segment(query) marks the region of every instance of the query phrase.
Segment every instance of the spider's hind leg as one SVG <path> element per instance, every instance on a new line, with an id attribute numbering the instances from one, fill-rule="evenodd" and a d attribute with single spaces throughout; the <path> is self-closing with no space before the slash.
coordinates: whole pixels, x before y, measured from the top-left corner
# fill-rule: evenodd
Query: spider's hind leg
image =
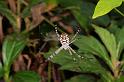
<path id="1" fill-rule="evenodd" d="M 76 53 L 75 50 L 73 50 L 70 46 L 69 49 L 76 55 L 77 55 L 78 58 L 83 59 L 84 57 Z"/>
<path id="2" fill-rule="evenodd" d="M 74 62 L 76 62 L 76 58 L 72 56 L 74 55 L 73 54 L 72 52 L 69 47 L 68 49 L 69 53 L 72 58 L 73 58 Z"/>

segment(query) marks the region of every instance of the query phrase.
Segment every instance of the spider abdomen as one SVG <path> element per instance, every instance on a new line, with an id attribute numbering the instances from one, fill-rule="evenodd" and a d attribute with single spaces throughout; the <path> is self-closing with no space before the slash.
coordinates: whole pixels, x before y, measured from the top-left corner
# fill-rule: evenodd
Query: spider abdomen
<path id="1" fill-rule="evenodd" d="M 64 33 L 63 32 L 60 36 L 60 42 L 65 50 L 69 47 L 70 42 L 69 39 L 68 34 Z"/>

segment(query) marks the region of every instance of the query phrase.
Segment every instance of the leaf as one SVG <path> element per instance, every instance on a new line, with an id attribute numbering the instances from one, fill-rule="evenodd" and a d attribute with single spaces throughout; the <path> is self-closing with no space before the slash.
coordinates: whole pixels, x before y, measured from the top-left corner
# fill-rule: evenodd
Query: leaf
<path id="1" fill-rule="evenodd" d="M 4 72 L 3 67 L 0 61 L 0 78 L 3 76 Z"/>
<path id="2" fill-rule="evenodd" d="M 104 78 L 105 82 L 109 82 L 110 79 L 111 81 L 111 73 L 108 71 L 102 66 L 100 64 L 95 57 L 91 54 L 85 54 L 83 59 L 82 60 L 80 64 L 79 62 L 80 69 L 81 67 L 81 72 L 91 73 L 100 74 L 100 78 Z M 82 52 L 83 52 L 83 51 L 82 50 Z"/>
<path id="3" fill-rule="evenodd" d="M 91 77 L 93 76 L 87 75 L 77 75 L 79 76 L 75 76 L 68 80 L 63 81 L 65 82 L 95 82 L 95 78 Z"/>
<path id="4" fill-rule="evenodd" d="M 111 21 L 111 23 L 107 29 L 108 31 L 112 33 L 116 36 L 117 35 L 119 30 L 120 30 L 119 26 L 117 25 L 117 21 Z"/>
<path id="5" fill-rule="evenodd" d="M 93 54 L 99 56 L 101 58 L 111 67 L 111 63 L 112 64 L 109 57 L 105 48 L 97 39 L 92 36 L 79 36 L 78 38 L 74 43 L 75 45 L 79 47 L 79 51 L 83 51 L 84 52 Z"/>
<path id="6" fill-rule="evenodd" d="M 14 13 L 10 10 L 8 9 L 4 2 L 0 1 L 0 13 L 5 16 L 14 27 L 17 27 L 16 22 L 16 17 Z M 16 31 L 16 28 L 15 29 Z"/>
<path id="7" fill-rule="evenodd" d="M 119 56 L 124 48 L 124 37 L 123 39 L 124 33 L 124 28 L 123 28 L 119 30 L 120 31 L 116 33 L 116 36 L 118 44 L 120 44 L 120 46 L 118 50 L 119 50 Z"/>
<path id="8" fill-rule="evenodd" d="M 111 21 L 109 16 L 107 15 L 103 15 L 105 16 L 102 16 L 93 20 L 93 22 L 94 24 L 106 27 L 110 24 Z"/>
<path id="9" fill-rule="evenodd" d="M 80 38 L 83 39 L 79 41 L 80 40 L 76 40 L 77 44 L 78 44 L 81 46 L 75 45 L 79 47 L 79 50 L 77 51 L 76 52 L 80 55 L 84 57 L 83 59 L 77 59 L 77 61 L 75 61 L 73 60 L 74 56 L 76 59 L 76 55 L 75 54 L 71 55 L 67 52 L 69 51 L 61 50 L 60 53 L 53 57 L 52 61 L 55 63 L 59 64 L 61 65 L 60 69 L 63 70 L 67 70 L 79 72 L 93 73 L 100 74 L 104 79 L 108 81 L 108 79 L 111 79 L 107 77 L 112 76 L 108 73 L 110 72 L 108 72 L 103 68 L 92 54 L 82 54 L 86 51 L 82 51 L 87 48 L 85 47 L 87 46 L 83 46 L 83 45 L 83 43 L 81 43 L 84 38 Z M 45 54 L 46 58 L 47 58 L 55 51 L 49 51 L 49 53 Z M 99 53 L 102 53 L 101 50 L 98 49 Z M 94 40 L 93 42 L 93 50 L 94 48 Z M 88 43 L 86 43 L 89 45 L 92 45 Z M 88 40 L 86 41 L 90 41 L 92 40 Z M 82 47 L 81 49 L 82 45 L 83 47 L 83 50 Z M 92 49 L 91 47 L 89 50 Z M 105 53 L 104 55 L 106 55 Z M 92 53 L 92 50 L 91 51 Z M 93 52 L 94 54 L 94 51 Z"/>
<path id="10" fill-rule="evenodd" d="M 87 27 L 89 26 L 90 22 L 89 18 L 87 18 L 89 17 L 85 15 L 81 12 L 80 8 L 79 10 L 72 10 L 72 13 L 76 19 L 82 27 L 83 28 L 84 28 L 87 33 L 88 29 Z"/>
<path id="11" fill-rule="evenodd" d="M 85 29 L 86 33 L 88 30 L 89 29 L 91 28 L 89 27 L 91 22 L 91 16 L 92 16 L 95 5 L 91 3 L 83 1 L 84 2 L 78 2 L 81 3 L 77 6 L 77 10 L 75 7 L 75 9 L 71 9 L 71 11 L 75 18 L 81 26 L 81 27 Z M 80 6 L 80 4 L 81 4 L 81 5 Z"/>
<path id="12" fill-rule="evenodd" d="M 13 77 L 13 81 L 16 82 L 41 82 L 40 76 L 36 73 L 32 71 L 19 71 L 21 72 L 17 72 Z"/>
<path id="13" fill-rule="evenodd" d="M 66 70 L 64 69 L 78 72 L 80 71 L 79 66 L 77 63 L 75 63 L 73 59 L 75 56 L 73 53 L 72 57 L 68 52 L 68 50 L 64 51 L 66 50 L 61 50 L 57 55 L 53 57 L 51 61 L 53 61 L 53 62 L 61 65 L 60 69 L 62 70 Z M 50 50 L 49 52 L 45 54 L 46 59 L 47 58 L 54 53 L 54 50 Z"/>
<path id="14" fill-rule="evenodd" d="M 122 75 L 114 82 L 124 82 L 124 76 Z"/>
<path id="15" fill-rule="evenodd" d="M 41 0 L 30 0 L 28 6 L 26 6 L 22 12 L 22 17 L 24 18 L 30 15 L 31 11 L 31 8 L 35 5 L 43 1 Z"/>
<path id="16" fill-rule="evenodd" d="M 25 46 L 27 42 L 27 34 L 21 34 L 23 33 L 17 34 L 15 32 L 15 34 L 7 36 L 4 41 L 2 49 L 3 58 L 3 62 L 6 68 L 7 65 L 7 68 L 10 67 L 10 66 L 15 58 L 16 58 L 23 49 Z"/>
<path id="17" fill-rule="evenodd" d="M 117 45 L 116 41 L 115 36 L 105 29 L 102 28 L 95 25 L 92 25 L 95 29 L 96 32 L 99 36 L 106 47 L 110 54 L 112 58 L 113 60 L 114 58 L 114 60 L 118 58 L 117 49 Z"/>
<path id="18" fill-rule="evenodd" d="M 62 5 L 64 7 L 75 7 L 81 5 L 82 1 L 83 0 L 74 1 L 76 0 L 66 0 L 68 1 L 61 0 L 57 0 L 61 6 Z"/>
<path id="19" fill-rule="evenodd" d="M 122 4 L 122 0 L 99 0 L 99 2 L 97 3 L 92 19 L 93 17 L 93 19 L 106 14 L 112 10 L 112 9 L 117 7 L 121 5 Z"/>

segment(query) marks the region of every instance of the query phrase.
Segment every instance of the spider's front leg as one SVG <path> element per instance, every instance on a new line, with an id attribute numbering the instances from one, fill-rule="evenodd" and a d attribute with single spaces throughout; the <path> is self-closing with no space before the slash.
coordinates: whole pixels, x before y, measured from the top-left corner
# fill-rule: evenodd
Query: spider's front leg
<path id="1" fill-rule="evenodd" d="M 47 60 L 50 60 L 58 54 L 63 48 L 63 46 L 60 47 L 60 48 L 56 50 L 53 54 L 48 57 Z"/>
<path id="2" fill-rule="evenodd" d="M 80 31 L 80 29 L 78 29 L 75 35 L 74 35 L 70 41 L 70 44 L 74 42 L 76 39 L 76 37 Z"/>
<path id="3" fill-rule="evenodd" d="M 57 25 L 55 25 L 55 31 L 58 39 L 58 41 L 60 37 L 60 33 L 59 35 L 57 28 Z"/>

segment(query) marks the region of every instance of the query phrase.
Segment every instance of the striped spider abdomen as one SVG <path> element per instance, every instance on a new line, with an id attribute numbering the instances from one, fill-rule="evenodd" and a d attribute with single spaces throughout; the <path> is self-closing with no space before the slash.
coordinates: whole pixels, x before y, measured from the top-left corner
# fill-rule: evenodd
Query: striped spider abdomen
<path id="1" fill-rule="evenodd" d="M 69 44 L 70 44 L 69 38 L 67 33 L 62 33 L 59 38 L 60 42 L 65 50 L 69 48 Z"/>

